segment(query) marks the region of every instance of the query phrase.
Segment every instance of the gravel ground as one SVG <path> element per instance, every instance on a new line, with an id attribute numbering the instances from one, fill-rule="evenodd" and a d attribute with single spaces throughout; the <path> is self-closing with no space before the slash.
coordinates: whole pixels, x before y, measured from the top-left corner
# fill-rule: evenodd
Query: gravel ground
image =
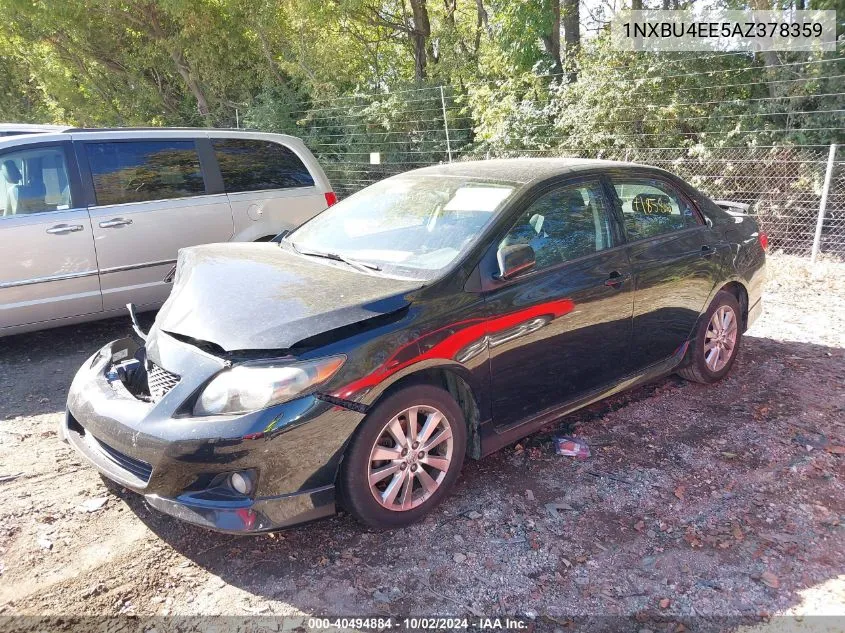
<path id="1" fill-rule="evenodd" d="M 215 534 L 184 524 L 147 508 L 140 497 L 106 483 L 55 436 L 67 389 L 76 368 L 97 347 L 128 332 L 124 318 L 0 340 L 0 615 L 255 615 L 316 614 L 523 616 L 538 630 L 570 630 L 570 626 L 662 631 L 775 627 L 780 614 L 845 614 L 845 471 L 845 264 L 824 261 L 811 270 L 806 261 L 775 254 L 770 260 L 764 315 L 746 336 L 734 372 L 717 386 L 702 386 L 671 377 L 598 404 L 480 462 L 468 462 L 452 496 L 425 521 L 400 532 L 374 533 L 345 516 L 282 533 L 246 538 Z M 573 433 L 589 442 L 593 456 L 582 461 L 554 455 L 551 438 L 553 432 Z M 626 617 L 598 621 L 578 618 L 597 615 Z"/>

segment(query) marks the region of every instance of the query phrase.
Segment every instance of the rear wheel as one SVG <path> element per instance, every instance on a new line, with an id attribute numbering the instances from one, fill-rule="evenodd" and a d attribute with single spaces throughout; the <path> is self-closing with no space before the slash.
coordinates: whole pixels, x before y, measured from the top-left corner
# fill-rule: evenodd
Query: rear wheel
<path id="1" fill-rule="evenodd" d="M 741 309 L 735 297 L 727 292 L 719 291 L 699 324 L 695 339 L 690 347 L 688 365 L 678 371 L 679 375 L 688 380 L 708 384 L 722 379 L 730 370 L 735 360 L 742 336 L 741 325 Z"/>
<path id="2" fill-rule="evenodd" d="M 348 510 L 361 521 L 379 529 L 401 527 L 419 520 L 445 497 L 459 475 L 466 447 L 466 428 L 461 409 L 447 391 L 428 385 L 415 385 L 394 393 L 379 404 L 368 414 L 345 455 L 340 480 L 342 499 Z"/>

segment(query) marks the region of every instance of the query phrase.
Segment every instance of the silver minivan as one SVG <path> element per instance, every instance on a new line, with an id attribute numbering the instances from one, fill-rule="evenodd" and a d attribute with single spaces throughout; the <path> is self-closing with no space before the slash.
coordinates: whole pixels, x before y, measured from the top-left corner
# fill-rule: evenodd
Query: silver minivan
<path id="1" fill-rule="evenodd" d="M 167 278 L 180 248 L 204 243 L 234 241 L 266 241 L 282 231 L 293 229 L 334 203 L 335 195 L 321 167 L 299 138 L 254 132 L 194 129 L 67 130 L 63 132 L 10 136 L 0 139 L 0 336 L 108 317 L 121 313 L 130 301 L 141 311 L 160 307 L 171 290 Z"/>

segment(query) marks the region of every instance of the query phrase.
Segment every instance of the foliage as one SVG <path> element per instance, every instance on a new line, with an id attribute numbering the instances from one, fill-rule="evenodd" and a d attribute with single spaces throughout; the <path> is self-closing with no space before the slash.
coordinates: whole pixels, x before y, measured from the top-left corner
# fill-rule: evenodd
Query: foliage
<path id="1" fill-rule="evenodd" d="M 65 0 L 0 0 L 5 18 L 0 26 L 0 99 L 5 119 L 85 125 L 241 125 L 302 136 L 326 161 L 364 163 L 370 152 L 380 152 L 383 164 L 423 164 L 447 158 L 440 88 L 442 84 L 451 145 L 465 156 L 510 155 L 522 152 L 609 151 L 624 148 L 822 144 L 841 139 L 841 107 L 845 70 L 838 53 L 761 55 L 635 54 L 612 50 L 605 30 L 582 40 L 577 55 L 562 60 L 571 74 L 550 76 L 556 64 L 547 44 L 555 24 L 553 0 Z M 841 0 L 818 0 L 810 5 L 825 8 Z M 724 0 L 733 7 L 746 5 L 735 0 Z"/>

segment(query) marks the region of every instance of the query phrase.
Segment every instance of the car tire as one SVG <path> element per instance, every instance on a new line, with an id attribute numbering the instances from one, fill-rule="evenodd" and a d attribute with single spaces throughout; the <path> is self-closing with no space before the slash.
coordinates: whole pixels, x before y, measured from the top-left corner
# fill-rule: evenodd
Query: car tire
<path id="1" fill-rule="evenodd" d="M 695 338 L 692 342 L 688 353 L 686 366 L 679 370 L 678 374 L 687 380 L 700 383 L 709 384 L 719 381 L 728 374 L 736 358 L 742 337 L 742 312 L 737 300 L 731 293 L 719 291 L 699 322 Z M 725 319 L 729 319 L 729 323 L 725 324 Z"/>
<path id="2" fill-rule="evenodd" d="M 368 413 L 347 449 L 341 468 L 339 483 L 341 500 L 346 509 L 361 522 L 377 529 L 388 529 L 402 527 L 418 521 L 446 497 L 460 473 L 465 455 L 467 431 L 462 411 L 452 396 L 442 388 L 421 384 L 407 387 L 388 396 Z"/>

